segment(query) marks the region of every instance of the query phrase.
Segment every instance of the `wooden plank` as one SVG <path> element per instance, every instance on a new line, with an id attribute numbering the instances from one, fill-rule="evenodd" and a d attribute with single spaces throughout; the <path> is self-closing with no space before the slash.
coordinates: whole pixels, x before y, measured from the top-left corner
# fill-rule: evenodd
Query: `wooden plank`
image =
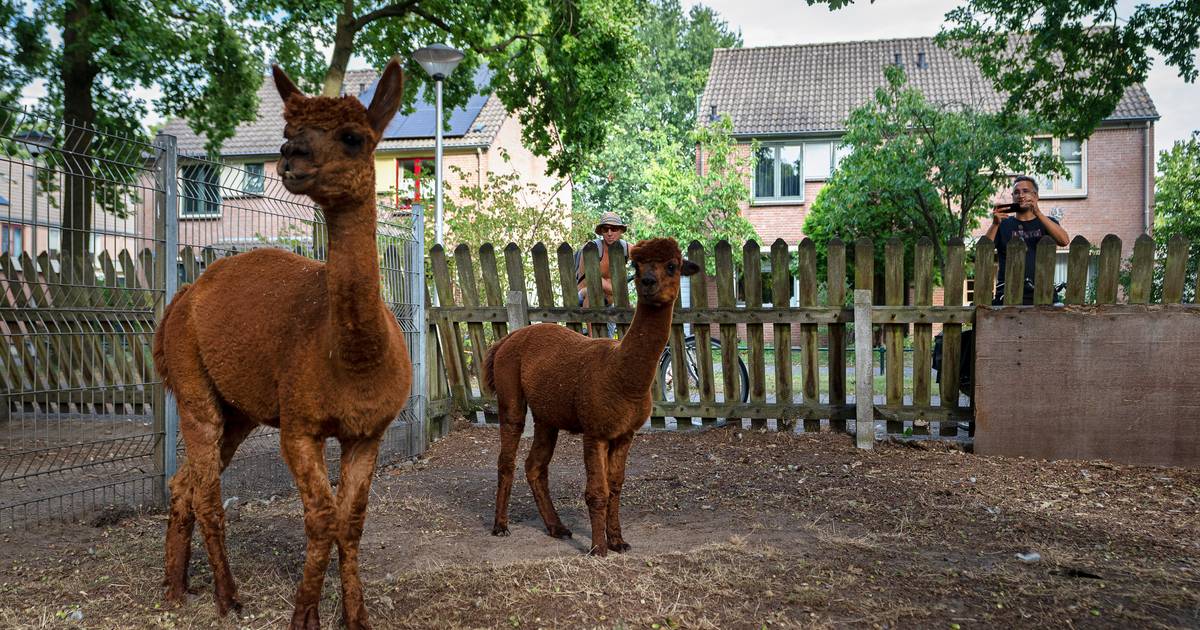
<path id="1" fill-rule="evenodd" d="M 828 324 L 828 373 L 829 403 L 833 406 L 846 405 L 846 326 L 842 324 Z M 845 307 L 846 291 L 846 269 L 845 246 L 841 240 L 835 238 L 827 244 L 827 304 L 832 307 Z M 846 430 L 846 419 L 830 419 L 831 430 L 841 432 Z"/>
<path id="2" fill-rule="evenodd" d="M 786 322 L 820 324 L 842 324 L 853 323 L 853 310 L 826 306 L 777 308 L 712 307 L 706 311 L 698 312 L 686 309 L 676 315 L 681 322 L 695 324 L 770 324 Z M 875 323 L 901 324 L 924 323 L 970 323 L 974 311 L 972 306 L 947 307 L 943 306 L 875 306 L 871 312 Z M 530 317 L 537 321 L 556 322 L 572 321 L 592 323 L 613 322 L 629 323 L 633 320 L 634 308 L 612 308 L 597 312 L 590 309 L 556 307 L 551 309 L 530 308 Z M 452 321 L 464 322 L 474 320 L 483 322 L 506 321 L 507 310 L 499 307 L 453 307 L 437 307 Z"/>
<path id="3" fill-rule="evenodd" d="M 615 308 L 624 308 L 629 306 L 627 263 L 624 248 L 619 241 L 610 245 L 608 251 L 610 258 L 610 278 L 613 289 L 613 301 Z M 624 338 L 628 329 L 628 324 L 618 323 L 617 330 L 619 338 Z"/>
<path id="4" fill-rule="evenodd" d="M 913 341 L 913 406 L 918 408 L 931 406 L 932 357 L 932 325 L 927 323 L 914 324 Z M 925 236 L 918 240 L 915 250 L 913 275 L 914 289 L 914 305 L 919 306 L 928 306 L 932 304 L 933 269 L 933 242 Z M 929 423 L 919 420 L 913 423 L 913 435 L 929 435 Z"/>
<path id="5" fill-rule="evenodd" d="M 1102 240 L 1097 279 L 1096 304 L 1112 304 L 1116 303 L 1119 280 L 1121 253 L 1122 244 L 1120 238 L 1110 233 Z"/>
<path id="6" fill-rule="evenodd" d="M 738 365 L 738 340 L 737 325 L 733 323 L 723 323 L 720 327 L 721 353 L 723 384 L 723 400 L 727 403 L 734 401 L 740 402 L 741 389 L 740 378 L 740 369 Z M 732 255 L 732 247 L 728 241 L 722 240 L 717 243 L 715 254 L 716 264 L 717 300 L 720 307 L 732 309 L 736 307 L 734 280 L 735 273 Z"/>
<path id="7" fill-rule="evenodd" d="M 961 338 L 961 324 L 944 324 L 943 329 L 942 358 L 940 375 L 940 404 L 942 408 L 956 410 L 960 408 L 959 397 Z M 949 306 L 960 306 L 963 302 L 963 296 L 965 271 L 964 264 L 965 253 L 962 239 L 953 238 L 948 241 L 943 277 L 944 281 L 944 305 Z M 939 427 L 939 435 L 952 437 L 957 435 L 957 424 L 941 423 Z"/>
<path id="8" fill-rule="evenodd" d="M 1182 302 L 1186 273 L 1189 244 L 1187 239 L 1182 234 L 1175 234 L 1168 240 L 1167 255 L 1164 273 L 1162 302 L 1168 304 L 1174 304 Z"/>
<path id="9" fill-rule="evenodd" d="M 699 391 L 701 403 L 710 405 L 715 404 L 715 385 L 713 361 L 710 343 L 711 333 L 710 324 L 693 324 L 692 330 L 697 346 L 697 357 L 699 377 Z M 707 286 L 708 278 L 706 264 L 706 254 L 702 244 L 695 239 L 688 246 L 688 259 L 698 265 L 701 271 L 690 277 L 690 313 L 701 313 L 708 309 L 710 303 Z M 711 426 L 717 422 L 717 417 L 701 417 L 701 421 L 704 426 Z"/>
<path id="10" fill-rule="evenodd" d="M 504 253 L 506 273 L 507 285 L 509 291 L 518 291 L 528 296 L 525 278 L 525 269 L 520 250 L 518 245 L 510 242 L 504 249 Z"/>
<path id="11" fill-rule="evenodd" d="M 1090 259 L 1090 243 L 1082 235 L 1078 235 L 1071 240 L 1068 256 L 1067 286 L 1064 297 L 1064 303 L 1070 305 L 1080 305 L 1085 303 Z"/>
<path id="12" fill-rule="evenodd" d="M 1004 306 L 1010 306 L 1021 305 L 1023 301 L 1027 246 L 1023 240 L 1014 238 L 1010 240 L 1007 247 L 1006 258 L 1004 297 Z"/>
<path id="13" fill-rule="evenodd" d="M 1045 234 L 1038 242 L 1035 254 L 1034 287 L 1034 305 L 1048 305 L 1054 302 L 1054 282 L 1056 262 L 1056 254 L 1057 246 L 1053 238 Z"/>
<path id="14" fill-rule="evenodd" d="M 777 404 L 790 404 L 794 402 L 792 382 L 791 341 L 791 324 L 786 322 L 773 324 L 775 384 L 776 395 L 775 400 Z M 786 242 L 781 238 L 775 240 L 771 247 L 772 285 L 773 304 L 778 307 L 790 305 L 792 284 L 790 272 L 791 266 L 791 255 Z M 780 429 L 789 429 L 781 419 Z"/>
<path id="15" fill-rule="evenodd" d="M 557 249 L 557 257 L 559 272 L 560 287 L 564 308 L 576 308 L 579 304 L 579 299 L 574 267 L 573 252 L 571 246 L 564 242 Z M 577 332 L 583 333 L 583 326 L 574 321 L 567 321 L 567 327 Z M 531 313 L 531 318 L 537 317 Z"/>
<path id="16" fill-rule="evenodd" d="M 604 310 L 605 304 L 600 267 L 600 252 L 594 242 L 589 241 L 582 250 L 582 264 L 585 274 L 585 287 L 589 309 L 596 311 Z M 607 327 L 600 324 L 591 324 L 590 329 L 590 336 L 594 338 L 607 337 Z"/>
<path id="17" fill-rule="evenodd" d="M 750 401 L 755 404 L 764 404 L 766 399 L 764 330 L 762 324 L 746 324 L 750 382 Z M 746 242 L 743 247 L 743 286 L 747 308 L 762 308 L 762 287 L 761 252 L 758 243 L 752 239 Z M 761 418 L 751 422 L 751 428 L 765 428 L 766 424 Z"/>
<path id="18" fill-rule="evenodd" d="M 532 249 L 535 287 L 539 308 L 553 308 L 555 304 L 547 249 L 543 243 L 537 242 Z"/>
<path id="19" fill-rule="evenodd" d="M 485 243 L 480 246 L 479 252 L 480 266 L 484 290 L 484 298 L 489 307 L 505 307 L 505 302 L 500 284 L 494 247 L 491 243 Z M 491 326 L 494 340 L 498 340 L 507 334 L 507 326 L 505 322 L 494 321 Z"/>
<path id="20" fill-rule="evenodd" d="M 683 324 L 673 318 L 669 336 L 669 343 L 671 350 L 672 386 L 675 404 L 691 403 L 687 357 L 687 350 L 685 345 Z M 689 429 L 693 423 L 693 418 L 688 416 L 675 416 L 678 429 Z M 673 308 L 676 315 L 682 310 L 682 295 L 678 294 Z M 703 345 L 697 344 L 697 352 L 701 352 L 706 349 Z"/>
<path id="21" fill-rule="evenodd" d="M 1154 253 L 1155 245 L 1153 238 L 1146 234 L 1142 234 L 1135 241 L 1131 265 L 1129 304 L 1147 304 L 1150 300 L 1153 283 Z"/>
<path id="22" fill-rule="evenodd" d="M 899 405 L 903 403 L 904 385 L 904 357 L 903 346 L 905 325 L 899 324 L 886 324 L 884 328 L 884 341 L 886 362 L 885 375 L 885 399 L 887 405 Z M 904 280 L 904 247 L 899 238 L 892 236 L 885 245 L 885 300 L 887 305 L 898 306 L 904 304 L 906 288 Z M 902 423 L 890 421 L 887 426 L 887 433 L 899 433 L 903 431 Z"/>
<path id="23" fill-rule="evenodd" d="M 980 238 L 975 247 L 975 261 L 974 306 L 991 306 L 995 296 L 996 266 L 996 254 L 994 242 L 985 236 Z"/>
<path id="24" fill-rule="evenodd" d="M 872 331 L 869 326 L 855 324 L 855 350 L 856 446 L 860 449 L 872 449 L 875 439 L 873 392 L 873 372 Z M 864 322 L 872 320 L 871 310 L 873 299 L 873 291 L 865 288 L 857 288 L 854 293 L 855 316 L 857 321 Z M 856 261 L 866 261 L 871 255 L 869 240 L 866 248 L 862 247 L 864 239 L 860 239 L 856 245 Z"/>
<path id="25" fill-rule="evenodd" d="M 193 246 L 187 245 L 182 249 L 182 259 L 184 270 L 184 283 L 190 283 L 194 282 L 200 276 L 200 269 Z"/>
<path id="26" fill-rule="evenodd" d="M 448 367 L 447 376 L 457 404 L 464 409 L 470 396 L 470 387 L 466 370 L 467 365 L 462 342 L 462 332 L 459 324 L 444 316 L 444 308 L 453 306 L 455 302 L 447 258 L 443 247 L 439 244 L 430 249 L 430 258 L 435 286 L 441 307 L 435 310 L 435 320 L 438 324 L 443 350 L 447 355 L 445 359 Z"/>
<path id="27" fill-rule="evenodd" d="M 802 394 L 805 402 L 814 405 L 819 403 L 819 356 L 818 325 L 814 323 L 802 323 L 801 327 L 802 369 Z M 817 301 L 817 279 L 815 243 L 809 238 L 804 238 L 798 248 L 798 299 L 800 307 L 814 307 Z M 820 420 L 811 418 L 804 421 L 804 432 L 820 432 Z"/>
<path id="28" fill-rule="evenodd" d="M 469 247 L 464 244 L 460 244 L 455 248 L 454 255 L 459 281 L 459 287 L 464 305 L 471 307 L 479 307 L 479 296 L 477 288 L 475 272 Z M 487 347 L 485 337 L 484 327 L 481 322 L 469 321 L 467 325 L 469 338 L 471 342 L 471 350 L 472 360 L 466 373 L 472 375 L 476 378 L 477 387 L 480 392 L 484 392 L 482 374 L 482 366 Z M 485 392 L 484 396 L 489 397 Z"/>

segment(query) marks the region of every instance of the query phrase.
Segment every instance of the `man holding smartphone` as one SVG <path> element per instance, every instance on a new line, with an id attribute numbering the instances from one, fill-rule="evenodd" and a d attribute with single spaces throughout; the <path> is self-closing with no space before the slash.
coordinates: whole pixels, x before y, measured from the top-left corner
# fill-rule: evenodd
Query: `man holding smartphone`
<path id="1" fill-rule="evenodd" d="M 1043 214 L 1038 205 L 1039 198 L 1038 183 L 1026 174 L 1015 177 L 1012 192 L 1012 203 L 993 206 L 992 223 L 985 235 L 995 243 L 998 257 L 997 289 L 993 305 L 1002 304 L 1005 289 L 1024 286 L 1022 304 L 1033 305 L 1033 284 L 1037 246 L 1043 235 L 1049 235 L 1059 247 L 1068 245 L 1069 239 L 1067 233 L 1056 220 Z M 1011 288 L 1005 276 L 1008 244 L 1014 238 L 1023 239 L 1027 247 L 1024 279 L 1014 280 Z"/>

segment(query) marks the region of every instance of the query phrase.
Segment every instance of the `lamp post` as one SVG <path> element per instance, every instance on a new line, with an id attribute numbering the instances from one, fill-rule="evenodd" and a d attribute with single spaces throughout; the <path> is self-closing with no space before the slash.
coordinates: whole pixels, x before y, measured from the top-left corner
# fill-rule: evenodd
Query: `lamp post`
<path id="1" fill-rule="evenodd" d="M 435 169 L 436 173 L 435 192 L 435 242 L 441 246 L 443 242 L 444 225 L 443 210 L 443 122 L 442 99 L 442 83 L 453 71 L 465 56 L 463 52 L 443 44 L 434 44 L 414 51 L 413 57 L 435 81 L 435 133 Z"/>

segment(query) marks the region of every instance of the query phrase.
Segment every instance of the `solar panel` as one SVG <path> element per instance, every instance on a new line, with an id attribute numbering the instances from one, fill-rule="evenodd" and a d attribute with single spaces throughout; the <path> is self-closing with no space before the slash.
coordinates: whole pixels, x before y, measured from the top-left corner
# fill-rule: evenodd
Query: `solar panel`
<path id="1" fill-rule="evenodd" d="M 383 139 L 398 139 L 431 138 L 435 136 L 436 117 L 435 106 L 426 101 L 423 85 L 416 98 L 415 111 L 407 115 L 397 113 L 383 133 Z M 470 131 L 473 122 L 477 119 L 489 96 L 488 92 L 491 74 L 486 66 L 480 66 L 475 73 L 474 82 L 478 93 L 470 98 L 464 107 L 457 108 L 447 113 L 449 128 L 442 136 L 446 137 L 461 137 Z M 376 78 L 357 98 L 367 106 L 373 97 L 378 83 Z"/>

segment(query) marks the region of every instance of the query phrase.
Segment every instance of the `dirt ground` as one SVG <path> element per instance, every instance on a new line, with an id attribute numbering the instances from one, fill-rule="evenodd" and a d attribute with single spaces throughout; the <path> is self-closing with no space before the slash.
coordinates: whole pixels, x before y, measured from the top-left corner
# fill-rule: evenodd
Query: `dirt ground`
<path id="1" fill-rule="evenodd" d="M 561 436 L 551 472 L 551 491 L 574 540 L 560 541 L 545 536 L 527 485 L 520 474 L 514 487 L 509 538 L 490 537 L 498 437 L 494 429 L 463 426 L 429 449 L 422 460 L 381 470 L 374 485 L 361 554 L 368 604 L 376 628 L 684 628 L 853 627 L 904 628 L 1040 627 L 1200 628 L 1200 471 L 1119 466 L 1100 462 L 1050 462 L 976 456 L 944 445 L 924 448 L 884 443 L 871 452 L 857 451 L 848 435 L 767 433 L 730 427 L 701 432 L 646 434 L 635 440 L 622 505 L 624 531 L 633 551 L 600 559 L 585 556 L 588 534 L 580 439 Z M 161 550 L 166 516 L 154 513 L 0 533 L 0 627 L 195 628 L 276 628 L 289 620 L 294 585 L 302 570 L 304 543 L 300 504 L 296 498 L 233 505 L 227 537 L 244 612 L 222 620 L 215 617 L 209 569 L 197 534 L 191 570 L 197 594 L 181 609 L 161 606 Z M 335 561 L 327 577 L 321 614 L 325 627 L 336 627 L 338 592 Z"/>

